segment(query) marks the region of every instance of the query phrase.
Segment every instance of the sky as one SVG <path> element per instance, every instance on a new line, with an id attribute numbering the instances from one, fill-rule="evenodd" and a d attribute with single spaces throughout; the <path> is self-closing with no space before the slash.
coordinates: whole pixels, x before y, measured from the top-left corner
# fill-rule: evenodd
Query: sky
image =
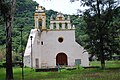
<path id="1" fill-rule="evenodd" d="M 51 9 L 55 11 L 57 11 L 65 14 L 69 14 L 72 15 L 72 14 L 77 14 L 77 9 L 84 10 L 85 9 L 85 7 L 80 6 L 80 1 L 79 0 L 76 0 L 75 2 L 71 3 L 70 0 L 32 0 L 35 1 L 40 4 L 39 5 L 43 6 L 43 7 L 45 7 L 46 10 L 49 10 Z M 120 0 L 115 0 L 118 1 L 120 3 Z M 86 8 L 87 8 L 87 7 Z"/>
<path id="2" fill-rule="evenodd" d="M 32 0 L 35 1 L 38 3 L 40 3 L 38 4 L 44 7 L 45 7 L 46 11 L 47 10 L 53 9 L 52 10 L 60 12 L 66 14 L 72 14 L 70 15 L 74 14 L 77 14 L 77 9 L 79 9 L 83 10 L 85 8 L 80 7 L 80 2 L 78 1 L 76 1 L 72 3 L 71 4 L 70 0 Z"/>

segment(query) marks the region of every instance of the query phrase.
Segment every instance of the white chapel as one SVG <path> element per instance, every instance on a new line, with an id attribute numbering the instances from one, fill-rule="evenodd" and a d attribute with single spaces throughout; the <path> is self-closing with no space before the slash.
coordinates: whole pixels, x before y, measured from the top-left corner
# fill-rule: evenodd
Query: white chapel
<path id="1" fill-rule="evenodd" d="M 84 48 L 75 41 L 75 26 L 71 26 L 70 18 L 69 15 L 66 19 L 62 13 L 58 13 L 55 20 L 51 15 L 49 28 L 46 28 L 46 16 L 44 8 L 42 6 L 38 6 L 40 7 L 37 7 L 34 15 L 35 25 L 35 29 L 31 29 L 31 31 L 28 40 L 24 55 L 24 66 L 35 68 L 55 68 L 58 64 L 62 66 L 62 65 L 67 66 L 73 66 L 78 65 L 86 67 L 90 65 L 89 64 L 88 54 Z"/>

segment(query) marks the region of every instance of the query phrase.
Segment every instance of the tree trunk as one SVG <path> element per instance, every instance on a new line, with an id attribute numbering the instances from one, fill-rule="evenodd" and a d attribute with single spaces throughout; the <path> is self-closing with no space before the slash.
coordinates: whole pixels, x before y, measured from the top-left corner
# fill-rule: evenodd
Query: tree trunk
<path id="1" fill-rule="evenodd" d="M 105 62 L 104 53 L 105 52 L 101 51 L 101 68 L 104 69 L 105 69 Z"/>
<path id="2" fill-rule="evenodd" d="M 11 0 L 11 3 L 10 10 L 7 11 L 9 12 L 5 14 L 4 19 L 5 17 L 6 27 L 6 80 L 13 80 L 13 75 L 12 62 L 12 25 L 14 16 L 15 8 L 16 0 Z"/>
<path id="3" fill-rule="evenodd" d="M 97 0 L 97 12 L 99 20 L 98 24 L 99 22 L 98 26 L 100 33 L 101 31 L 100 38 L 100 47 L 99 45 L 100 49 L 100 52 L 99 50 L 100 54 L 101 66 L 102 69 L 106 68 L 105 67 L 105 61 L 104 54 L 103 43 L 104 45 L 103 40 L 103 27 L 101 25 L 101 19 L 100 21 L 101 17 L 100 10 L 100 5 L 99 0 Z"/>
<path id="4" fill-rule="evenodd" d="M 100 55 L 101 63 L 101 68 L 104 69 L 105 69 L 105 59 L 103 46 L 104 42 L 103 44 L 103 35 L 101 33 L 100 38 L 100 53 L 101 57 Z M 102 31 L 102 28 L 101 29 Z"/>
<path id="5" fill-rule="evenodd" d="M 97 0 L 97 11 L 98 17 L 99 19 L 101 15 L 100 14 L 100 9 L 99 4 L 100 6 L 99 0 Z"/>
<path id="6" fill-rule="evenodd" d="M 10 16 L 6 18 L 6 80 L 13 80 L 13 76 L 12 63 L 12 35 L 11 37 L 12 33 L 12 28 L 11 24 L 12 24 L 11 20 L 11 16 L 9 15 Z"/>

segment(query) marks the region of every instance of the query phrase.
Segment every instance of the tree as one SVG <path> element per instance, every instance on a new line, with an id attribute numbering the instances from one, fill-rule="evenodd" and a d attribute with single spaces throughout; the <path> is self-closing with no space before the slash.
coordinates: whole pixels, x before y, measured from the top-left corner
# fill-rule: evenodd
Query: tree
<path id="1" fill-rule="evenodd" d="M 16 0 L 9 0 L 3 1 L 5 0 L 0 0 L 0 10 L 2 15 L 3 15 L 5 23 L 6 29 L 6 80 L 13 80 L 13 76 L 12 63 L 12 25 L 14 17 L 15 9 Z"/>
<path id="2" fill-rule="evenodd" d="M 118 5 L 116 0 L 79 0 L 81 1 L 81 5 L 86 6 L 90 9 L 86 9 L 83 13 L 84 19 L 87 25 L 86 28 L 86 34 L 88 35 L 88 39 L 86 41 L 86 47 L 85 47 L 89 52 L 89 53 L 98 55 L 101 61 L 101 66 L 103 70 L 105 67 L 105 55 L 110 55 L 114 53 L 119 50 L 119 43 L 117 39 L 115 39 L 119 37 L 119 31 L 118 29 L 119 25 L 116 25 L 116 27 L 113 23 L 114 21 L 112 20 L 116 17 L 114 16 L 119 14 L 119 12 L 118 12 L 120 8 L 119 5 Z M 69 1 L 73 2 L 76 0 L 71 0 Z"/>

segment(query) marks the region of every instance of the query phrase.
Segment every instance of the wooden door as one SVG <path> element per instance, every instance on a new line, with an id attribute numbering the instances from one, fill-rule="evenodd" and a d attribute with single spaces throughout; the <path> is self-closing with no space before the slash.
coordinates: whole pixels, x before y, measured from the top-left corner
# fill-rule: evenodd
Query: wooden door
<path id="1" fill-rule="evenodd" d="M 59 65 L 57 64 L 62 65 L 68 65 L 67 59 L 67 55 L 64 53 L 58 53 L 56 57 L 56 65 Z"/>

